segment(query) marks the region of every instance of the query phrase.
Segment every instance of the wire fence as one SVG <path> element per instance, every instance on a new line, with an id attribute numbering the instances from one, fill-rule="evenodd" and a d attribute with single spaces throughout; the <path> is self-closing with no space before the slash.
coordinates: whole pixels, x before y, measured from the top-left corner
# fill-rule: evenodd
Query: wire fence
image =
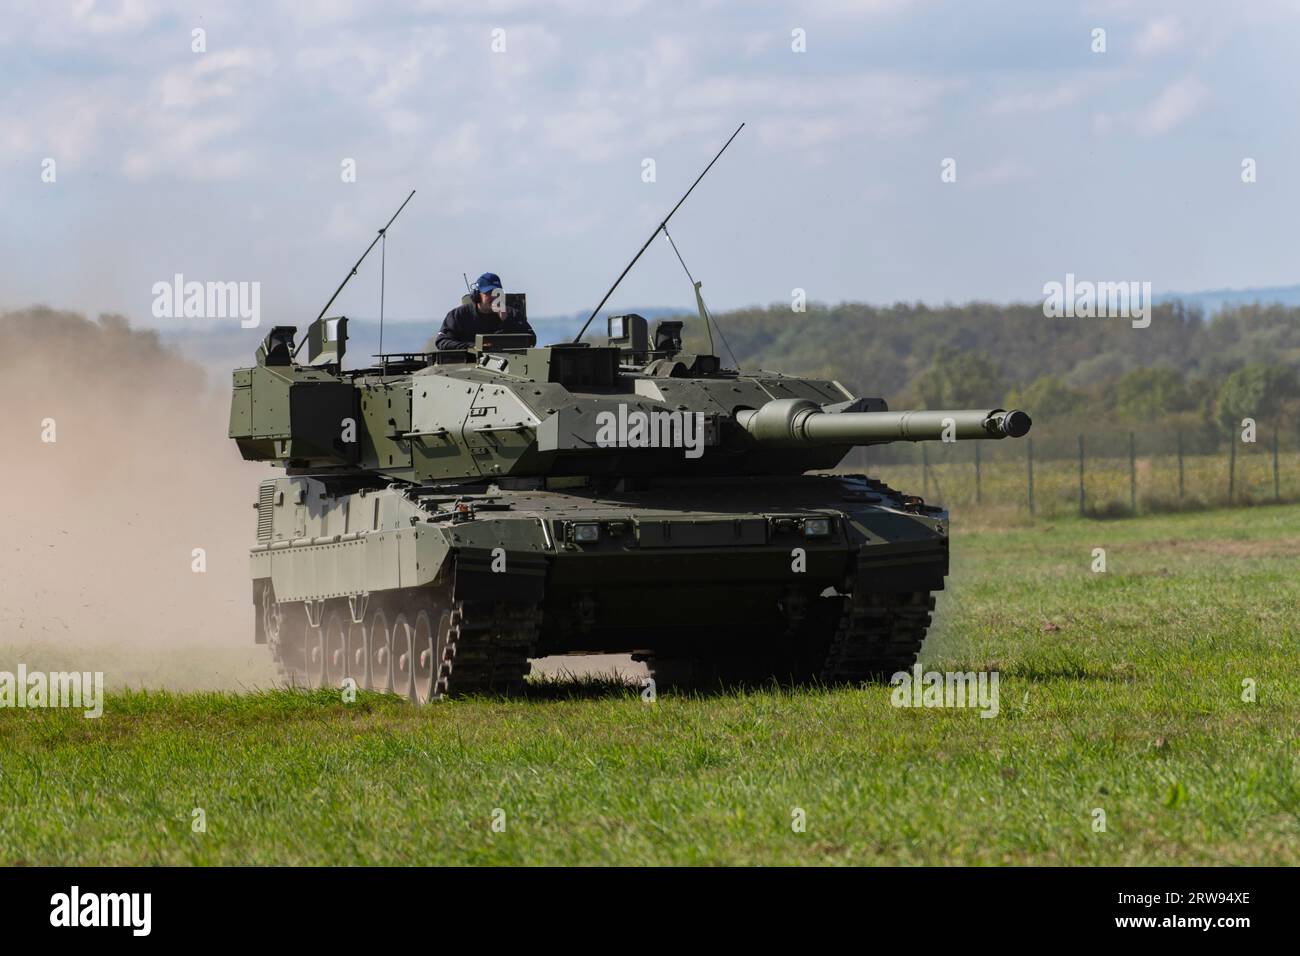
<path id="1" fill-rule="evenodd" d="M 1244 442 L 1239 432 L 1223 439 L 1215 451 L 1191 453 L 1191 443 L 1180 433 L 1146 444 L 1136 431 L 1074 435 L 1072 454 L 1066 455 L 1060 434 L 1037 444 L 1031 436 L 1016 442 L 1002 442 L 992 455 L 987 442 L 929 442 L 890 446 L 884 461 L 874 461 L 871 447 L 853 451 L 838 470 L 863 471 L 906 493 L 921 495 L 927 502 L 966 509 L 1010 506 L 1044 518 L 1072 513 L 1100 517 L 1223 506 L 1241 506 L 1300 501 L 1300 450 L 1276 431 Z"/>

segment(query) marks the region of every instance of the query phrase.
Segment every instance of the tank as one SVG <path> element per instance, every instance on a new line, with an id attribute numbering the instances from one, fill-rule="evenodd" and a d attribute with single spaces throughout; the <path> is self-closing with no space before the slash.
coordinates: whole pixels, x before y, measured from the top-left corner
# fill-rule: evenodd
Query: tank
<path id="1" fill-rule="evenodd" d="M 649 322 L 634 314 L 608 317 L 606 342 L 532 346 L 527 336 L 479 336 L 473 349 L 380 355 L 364 367 L 344 369 L 347 318 L 318 318 L 299 342 L 295 327 L 275 327 L 258 350 L 255 365 L 235 371 L 229 434 L 245 457 L 284 469 L 258 489 L 256 541 L 250 552 L 256 642 L 266 645 L 286 680 L 311 686 L 356 685 L 425 702 L 447 695 L 518 692 L 534 658 L 560 654 L 627 653 L 646 663 L 657 682 L 698 685 L 781 681 L 830 685 L 884 678 L 916 661 L 949 567 L 948 512 L 863 474 L 829 474 L 853 447 L 903 441 L 998 440 L 1025 435 L 1031 424 L 1025 412 L 1004 409 L 891 411 L 881 398 L 857 397 L 836 381 L 725 368 L 716 356 L 683 351 L 681 321 Z"/>

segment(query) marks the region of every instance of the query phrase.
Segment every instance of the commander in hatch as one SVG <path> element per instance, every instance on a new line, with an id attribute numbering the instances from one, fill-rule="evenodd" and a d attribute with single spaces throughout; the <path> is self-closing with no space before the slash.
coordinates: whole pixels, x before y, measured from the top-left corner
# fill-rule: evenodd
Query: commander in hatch
<path id="1" fill-rule="evenodd" d="M 469 301 L 451 310 L 446 316 L 436 338 L 436 349 L 441 350 L 460 350 L 474 348 L 476 335 L 498 333 L 530 335 L 531 344 L 537 343 L 535 334 L 522 312 L 507 305 L 501 282 L 496 274 L 488 272 L 479 276 L 470 289 Z"/>

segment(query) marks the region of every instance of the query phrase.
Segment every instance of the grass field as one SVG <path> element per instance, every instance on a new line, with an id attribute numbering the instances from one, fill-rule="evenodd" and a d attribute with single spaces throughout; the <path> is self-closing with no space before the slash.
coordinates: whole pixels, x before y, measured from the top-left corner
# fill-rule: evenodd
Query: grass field
<path id="1" fill-rule="evenodd" d="M 955 531 L 953 574 L 922 657 L 926 668 L 1000 671 L 1000 713 L 988 720 L 973 710 L 893 708 L 888 686 L 789 693 L 775 690 L 642 700 L 635 690 L 608 685 L 538 685 L 527 699 L 452 701 L 420 710 L 374 695 L 346 705 L 333 693 L 178 694 L 132 692 L 113 695 L 101 720 L 85 720 L 79 712 L 0 709 L 0 864 L 313 863 L 1155 864 L 1300 864 L 1300 624 L 1300 506 L 1286 505 L 1100 521 L 1071 518 L 1000 530 Z M 1107 572 L 1090 571 L 1095 547 L 1106 550 Z M 794 807 L 806 812 L 806 833 L 791 829 Z M 1256 681 L 1257 702 L 1241 700 L 1245 679 Z M 191 830 L 195 807 L 205 811 L 206 833 Z M 1106 832 L 1094 831 L 1095 810 L 1105 811 Z M 491 828 L 496 809 L 504 811 L 504 833 Z"/>

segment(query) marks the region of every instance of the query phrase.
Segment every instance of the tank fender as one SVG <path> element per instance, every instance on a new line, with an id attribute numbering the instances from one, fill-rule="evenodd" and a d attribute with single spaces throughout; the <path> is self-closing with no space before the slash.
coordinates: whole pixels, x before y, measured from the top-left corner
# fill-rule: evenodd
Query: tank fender
<path id="1" fill-rule="evenodd" d="M 852 516 L 848 522 L 850 539 L 858 546 L 855 590 L 892 592 L 930 590 L 942 590 L 949 567 L 949 545 L 944 522 L 928 515 L 914 515 L 881 510 Z"/>
<path id="2" fill-rule="evenodd" d="M 512 519 L 466 521 L 452 527 L 450 544 L 455 557 L 455 575 L 454 594 L 458 600 L 479 600 L 508 599 L 512 601 L 539 602 L 543 599 L 552 543 L 542 524 L 542 519 L 516 518 Z"/>

